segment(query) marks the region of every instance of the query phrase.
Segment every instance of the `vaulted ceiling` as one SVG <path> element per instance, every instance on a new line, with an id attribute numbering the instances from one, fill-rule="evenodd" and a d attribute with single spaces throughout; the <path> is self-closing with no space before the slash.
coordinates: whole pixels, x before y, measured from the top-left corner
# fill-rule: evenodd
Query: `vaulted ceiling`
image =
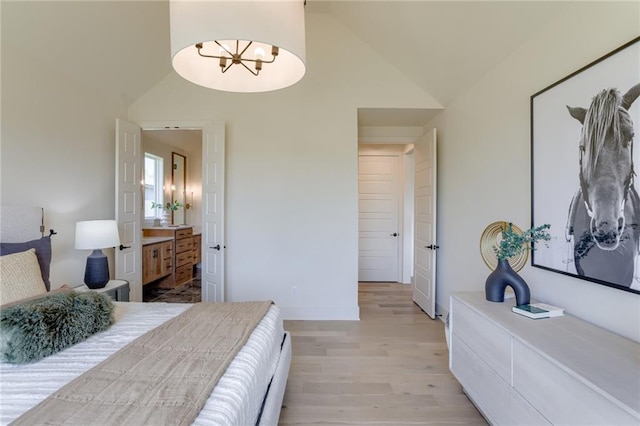
<path id="1" fill-rule="evenodd" d="M 323 13 L 330 14 L 407 77 L 429 93 L 445 107 L 555 17 L 569 3 L 562 1 L 344 1 L 307 0 L 306 14 Z M 20 51 L 53 72 L 66 74 L 82 84 L 110 94 L 116 94 L 126 104 L 133 102 L 170 73 L 169 0 L 157 1 L 30 1 L 2 2 L 2 45 Z M 424 118 L 426 112 L 386 111 L 387 125 L 405 125 Z M 362 125 L 370 115 L 380 116 L 380 111 L 364 111 L 361 115 Z"/>

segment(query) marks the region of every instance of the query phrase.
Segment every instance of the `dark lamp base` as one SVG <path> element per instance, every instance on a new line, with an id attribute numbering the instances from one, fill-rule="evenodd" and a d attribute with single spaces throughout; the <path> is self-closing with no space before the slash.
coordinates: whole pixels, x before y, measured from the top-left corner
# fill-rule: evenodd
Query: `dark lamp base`
<path id="1" fill-rule="evenodd" d="M 89 256 L 87 258 L 84 281 L 88 288 L 93 289 L 99 289 L 105 287 L 109 280 L 108 257 L 99 249 L 97 249 Z"/>

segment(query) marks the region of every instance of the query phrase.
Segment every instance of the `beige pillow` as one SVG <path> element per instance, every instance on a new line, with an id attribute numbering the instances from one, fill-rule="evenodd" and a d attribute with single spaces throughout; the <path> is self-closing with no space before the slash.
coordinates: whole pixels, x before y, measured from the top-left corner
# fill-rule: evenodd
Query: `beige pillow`
<path id="1" fill-rule="evenodd" d="M 46 293 L 46 288 L 41 273 L 39 264 L 35 253 L 35 249 L 31 249 L 26 251 L 2 256 L 0 256 L 0 305 L 13 302 L 25 298 L 35 296 Z"/>

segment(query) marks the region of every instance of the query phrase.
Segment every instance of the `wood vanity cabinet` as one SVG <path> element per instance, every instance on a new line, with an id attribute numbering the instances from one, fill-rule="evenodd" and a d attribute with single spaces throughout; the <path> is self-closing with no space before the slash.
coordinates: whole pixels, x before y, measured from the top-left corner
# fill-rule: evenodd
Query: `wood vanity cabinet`
<path id="1" fill-rule="evenodd" d="M 172 239 L 167 243 L 171 244 L 172 249 L 171 254 L 171 267 L 170 274 L 163 278 L 159 282 L 159 286 L 165 288 L 174 288 L 189 283 L 193 278 L 193 236 L 192 227 L 188 226 L 182 226 L 178 227 L 156 227 L 143 229 L 143 237 L 169 237 Z M 145 270 L 143 266 L 143 277 L 145 274 Z"/>
<path id="2" fill-rule="evenodd" d="M 196 234 L 198 235 L 193 235 L 193 247 L 192 251 L 193 255 L 193 265 L 195 265 L 201 262 L 202 261 L 201 252 L 201 234 Z"/>
<path id="3" fill-rule="evenodd" d="M 173 257 L 173 241 L 165 241 L 143 245 L 142 249 L 143 267 L 143 285 L 155 281 L 172 273 Z"/>

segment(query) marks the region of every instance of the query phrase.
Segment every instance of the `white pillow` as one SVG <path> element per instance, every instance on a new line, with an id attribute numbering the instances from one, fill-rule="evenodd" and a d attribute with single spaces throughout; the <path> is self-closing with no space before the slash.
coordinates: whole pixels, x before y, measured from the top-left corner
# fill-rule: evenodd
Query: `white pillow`
<path id="1" fill-rule="evenodd" d="M 39 264 L 35 253 L 35 249 L 30 249 L 23 252 L 0 256 L 0 306 L 9 303 L 25 298 L 36 296 L 47 292 L 41 273 Z"/>

